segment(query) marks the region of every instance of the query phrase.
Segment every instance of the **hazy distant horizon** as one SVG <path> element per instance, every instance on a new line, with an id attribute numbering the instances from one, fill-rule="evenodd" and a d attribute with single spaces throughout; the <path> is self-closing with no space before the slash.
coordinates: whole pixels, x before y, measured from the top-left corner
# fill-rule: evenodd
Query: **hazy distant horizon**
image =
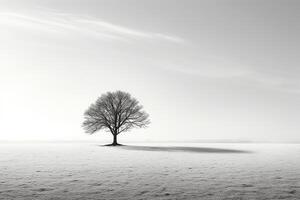
<path id="1" fill-rule="evenodd" d="M 161 144 L 165 143 L 166 144 L 171 143 L 169 144 L 178 143 L 178 144 L 185 143 L 204 143 L 202 144 L 208 143 L 206 144 L 213 143 L 226 143 L 231 144 L 229 143 L 235 144 L 233 143 L 258 144 L 265 144 L 263 143 L 270 144 L 300 144 L 300 141 L 279 141 L 281 142 L 275 141 L 256 141 L 236 140 L 225 140 L 227 139 L 221 140 L 205 140 L 198 139 L 194 140 L 186 140 L 182 141 L 178 140 L 123 140 L 119 142 L 123 145 L 129 144 L 127 145 L 129 145 L 133 143 L 145 143 L 143 144 L 151 143 L 156 143 Z M 99 139 L 95 140 L 89 139 L 85 139 L 87 140 L 0 140 L 0 143 L 93 143 L 106 144 L 110 144 L 112 140 L 107 140 Z"/>

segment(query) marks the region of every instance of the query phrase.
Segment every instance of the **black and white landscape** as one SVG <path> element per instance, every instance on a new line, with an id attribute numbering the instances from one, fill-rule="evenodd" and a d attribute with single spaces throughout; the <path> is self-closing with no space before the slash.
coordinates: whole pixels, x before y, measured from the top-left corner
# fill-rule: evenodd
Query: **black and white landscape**
<path id="1" fill-rule="evenodd" d="M 54 200 L 93 199 L 97 200 L 140 199 L 183 199 L 188 200 L 205 199 L 270 199 L 300 199 L 300 13 L 300 2 L 294 0 L 68 0 L 0 0 L 0 200 Z"/>

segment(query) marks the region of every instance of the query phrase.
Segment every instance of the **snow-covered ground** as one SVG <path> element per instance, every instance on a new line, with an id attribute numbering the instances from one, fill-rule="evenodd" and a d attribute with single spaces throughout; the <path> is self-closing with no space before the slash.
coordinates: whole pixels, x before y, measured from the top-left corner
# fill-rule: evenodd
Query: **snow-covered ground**
<path id="1" fill-rule="evenodd" d="M 139 146 L 106 147 L 93 143 L 13 143 L 7 144 L 1 143 L 0 148 L 0 199 L 18 199 L 22 200 L 43 199 L 82 199 L 86 200 L 91 199 L 184 199 L 192 200 L 198 199 L 300 199 L 300 145 L 296 144 L 174 144 L 129 144 Z"/>

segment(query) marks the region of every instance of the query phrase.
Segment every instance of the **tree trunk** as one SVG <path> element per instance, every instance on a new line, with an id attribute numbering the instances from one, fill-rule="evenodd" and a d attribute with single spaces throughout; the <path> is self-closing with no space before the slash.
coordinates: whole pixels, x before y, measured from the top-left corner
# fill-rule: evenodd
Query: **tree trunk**
<path id="1" fill-rule="evenodd" d="M 117 142 L 117 134 L 113 134 L 113 141 L 112 145 L 114 146 L 119 145 Z"/>

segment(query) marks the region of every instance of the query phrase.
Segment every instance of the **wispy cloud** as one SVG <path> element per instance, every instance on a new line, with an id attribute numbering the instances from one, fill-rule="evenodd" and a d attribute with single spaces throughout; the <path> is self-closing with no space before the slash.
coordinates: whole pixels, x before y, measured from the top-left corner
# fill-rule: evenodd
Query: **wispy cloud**
<path id="1" fill-rule="evenodd" d="M 147 31 L 143 31 L 138 29 L 126 27 L 118 24 L 114 24 L 105 20 L 92 18 L 88 16 L 82 16 L 71 14 L 63 13 L 49 12 L 30 14 L 24 14 L 8 12 L 0 13 L 1 18 L 0 23 L 5 23 L 11 26 L 19 26 L 36 29 L 41 29 L 45 31 L 75 31 L 91 35 L 92 36 L 97 36 L 109 39 L 123 40 L 129 41 L 129 40 L 133 41 L 133 39 L 147 40 L 162 41 L 172 43 L 181 44 L 185 43 L 185 40 L 179 37 L 168 34 L 156 32 Z"/>
<path id="2" fill-rule="evenodd" d="M 184 43 L 183 39 L 178 37 L 160 33 L 148 32 L 141 31 L 114 24 L 108 22 L 96 20 L 93 20 L 81 19 L 77 21 L 86 24 L 93 25 L 95 29 L 96 28 L 102 28 L 104 32 L 105 31 L 112 33 L 110 34 L 115 34 L 132 37 L 148 39 L 153 39 L 164 40 L 169 42 L 180 43 Z"/>
<path id="3" fill-rule="evenodd" d="M 300 94 L 300 82 L 298 78 L 295 74 L 288 73 L 284 70 L 280 70 L 270 69 L 263 71 L 257 66 L 256 67 L 252 66 L 245 65 L 242 61 L 238 62 L 231 61 L 226 59 L 214 56 L 200 56 L 196 59 L 190 58 L 185 57 L 184 61 L 179 59 L 172 63 L 164 63 L 162 66 L 164 69 L 183 74 L 194 76 L 213 79 L 217 79 L 226 81 L 229 79 L 234 79 L 243 80 L 251 83 L 254 85 L 258 85 L 261 87 L 279 91 L 292 93 L 296 94 Z"/>
<path id="4" fill-rule="evenodd" d="M 283 72 L 279 72 L 275 73 L 277 74 L 271 73 L 275 71 L 263 72 L 256 70 L 249 74 L 248 77 L 249 79 L 256 82 L 257 83 L 268 87 L 282 91 L 293 93 L 300 94 L 300 82 L 298 78 L 293 76 L 292 74 L 287 75 L 287 74 Z"/>
<path id="5" fill-rule="evenodd" d="M 171 34 L 141 30 L 137 28 L 132 28 L 100 19 L 93 18 L 89 16 L 76 15 L 67 13 L 61 13 L 50 11 L 45 12 L 38 12 L 27 14 L 23 13 L 5 12 L 0 13 L 0 26 L 18 27 L 36 31 L 42 31 L 51 34 L 69 33 L 67 35 L 81 34 L 90 37 L 110 41 L 137 42 L 151 41 L 158 42 L 164 42 L 172 44 L 181 44 L 177 46 L 188 43 L 185 39 Z M 205 57 L 206 52 L 201 53 L 205 56 L 200 56 L 198 50 L 194 49 L 179 48 L 179 51 L 172 52 L 168 50 L 165 56 L 167 61 L 163 62 L 161 59 L 157 65 L 163 65 L 162 68 L 185 74 L 202 77 L 215 78 L 241 78 L 245 80 L 271 88 L 296 93 L 300 93 L 300 83 L 297 77 L 287 75 L 280 71 L 275 74 L 270 71 L 264 72 L 260 71 L 258 67 L 244 67 L 243 63 L 235 63 L 219 57 Z"/>

